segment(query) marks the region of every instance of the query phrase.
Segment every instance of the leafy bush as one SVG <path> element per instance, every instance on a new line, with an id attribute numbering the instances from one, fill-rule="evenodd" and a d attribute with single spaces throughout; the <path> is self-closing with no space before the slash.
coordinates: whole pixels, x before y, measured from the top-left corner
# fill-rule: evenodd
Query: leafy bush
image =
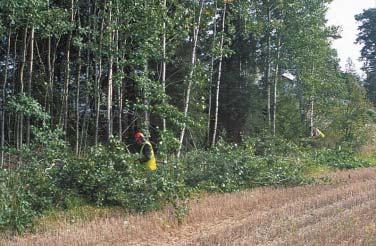
<path id="1" fill-rule="evenodd" d="M 67 195 L 67 192 L 63 192 L 45 172 L 45 169 L 35 163 L 32 163 L 17 170 L 0 170 L 0 186 L 1 190 L 0 201 L 0 230 L 10 229 L 21 233 L 27 229 L 33 227 L 33 217 L 42 213 L 63 203 L 64 199 L 63 197 Z"/>
<path id="2" fill-rule="evenodd" d="M 35 216 L 36 212 L 32 209 L 32 205 L 29 201 L 30 195 L 28 191 L 24 189 L 20 176 L 14 172 L 10 172 L 5 170 L 0 170 L 0 187 L 1 191 L 0 196 L 0 230 L 5 230 L 9 229 L 21 233 L 25 231 L 26 229 L 31 227 L 33 218 Z"/>
<path id="3" fill-rule="evenodd" d="M 177 173 L 177 165 L 160 165 L 157 171 L 152 173 L 146 171 L 141 164 L 135 162 L 136 156 L 127 154 L 124 150 L 124 145 L 113 139 L 109 145 L 94 148 L 81 158 L 71 156 L 64 146 L 57 147 L 62 143 L 54 138 L 44 138 L 47 142 L 32 145 L 33 149 L 23 149 L 22 157 L 26 164 L 17 169 L 0 169 L 0 186 L 1 190 L 0 197 L 0 231 L 9 229 L 21 233 L 33 227 L 33 218 L 56 207 L 67 208 L 85 203 L 93 203 L 99 206 L 106 205 L 113 205 L 120 206 L 129 211 L 142 212 L 160 208 L 168 203 L 175 204 L 178 209 L 177 201 L 186 199 L 190 195 L 190 191 L 180 179 Z"/>
<path id="4" fill-rule="evenodd" d="M 145 211 L 161 207 L 164 203 L 181 192 L 182 188 L 181 184 L 168 169 L 168 165 L 160 165 L 156 172 L 151 173 L 146 171 L 141 164 L 137 162 L 137 156 L 127 154 L 124 150 L 124 145 L 113 138 L 108 146 L 99 146 L 91 150 L 84 156 L 77 160 L 73 160 L 69 162 L 61 169 L 56 177 L 62 187 L 73 189 L 85 197 L 88 201 L 93 202 L 98 205 L 116 205 L 121 206 L 129 210 L 141 211 Z"/>
<path id="5" fill-rule="evenodd" d="M 291 158 L 276 156 L 263 157 L 260 163 L 263 163 L 258 166 L 258 174 L 255 179 L 255 183 L 259 185 L 280 186 L 287 186 L 300 185 L 310 183 L 314 181 L 314 179 L 306 176 L 306 173 L 308 168 L 305 164 L 300 158 Z"/>
<path id="6" fill-rule="evenodd" d="M 309 182 L 310 180 L 304 176 L 305 167 L 298 161 L 291 158 L 274 156 L 275 155 L 261 156 L 254 156 L 252 146 L 248 144 L 238 146 L 221 142 L 214 148 L 208 151 L 197 151 L 189 153 L 183 161 L 185 168 L 184 177 L 186 185 L 210 191 L 216 191 L 227 192 L 236 191 L 245 188 L 266 185 L 295 185 Z"/>
<path id="7" fill-rule="evenodd" d="M 261 138 L 249 139 L 248 139 L 244 142 L 248 143 L 252 143 L 254 146 L 255 150 L 255 154 L 259 155 L 260 156 L 298 156 L 301 154 L 302 150 L 300 146 L 291 141 L 288 141 L 285 139 L 280 138 L 271 136 L 265 136 Z"/>
<path id="8" fill-rule="evenodd" d="M 21 233 L 26 230 L 33 227 L 33 217 L 53 208 L 63 206 L 67 200 L 66 197 L 70 196 L 70 190 L 63 190 L 57 182 L 58 173 L 56 171 L 56 166 L 62 166 L 67 159 L 69 153 L 65 142 L 61 140 L 61 131 L 58 130 L 52 131 L 47 128 L 40 129 L 38 128 L 32 128 L 35 139 L 30 146 L 19 151 L 15 150 L 7 150 L 20 158 L 24 164 L 15 169 L 0 169 L 0 186 L 1 190 L 0 197 L 0 230 L 10 229 Z M 54 172 L 56 173 L 53 177 Z"/>
<path id="9" fill-rule="evenodd" d="M 119 206 L 129 211 L 141 212 L 158 209 L 167 204 L 172 204 L 179 224 L 188 211 L 185 200 L 198 191 L 221 192 L 230 192 L 252 187 L 269 185 L 277 186 L 300 185 L 314 180 L 305 176 L 310 165 L 343 168 L 365 167 L 372 164 L 359 160 L 351 151 L 325 149 L 314 151 L 274 138 L 263 141 L 248 138 L 242 145 L 230 144 L 221 141 L 214 147 L 206 151 L 200 150 L 189 152 L 180 160 L 172 158 L 164 164 L 160 163 L 156 172 L 148 172 L 137 162 L 138 156 L 126 153 L 124 144 L 112 138 L 108 145 L 100 145 L 86 152 L 80 157 L 74 156 L 62 138 L 62 131 L 44 128 L 33 128 L 34 140 L 31 145 L 20 152 L 16 152 L 25 164 L 16 169 L 0 169 L 0 230 L 12 230 L 21 233 L 33 227 L 33 218 L 55 208 L 70 208 L 84 204 L 94 204 L 98 206 Z"/>
<path id="10" fill-rule="evenodd" d="M 24 113 L 25 116 L 29 116 L 36 119 L 41 120 L 46 120 L 50 119 L 50 116 L 45 112 L 44 111 L 41 105 L 33 98 L 25 95 L 19 94 L 20 95 L 10 97 L 8 101 L 6 106 L 8 110 L 14 113 L 16 112 L 20 112 Z"/>
<path id="11" fill-rule="evenodd" d="M 319 165 L 324 165 L 336 168 L 345 169 L 357 168 L 364 167 L 368 167 L 372 166 L 372 164 L 366 161 L 360 159 L 356 157 L 356 154 L 351 151 L 347 150 L 321 149 L 315 152 L 314 151 L 313 157 L 314 161 Z"/>

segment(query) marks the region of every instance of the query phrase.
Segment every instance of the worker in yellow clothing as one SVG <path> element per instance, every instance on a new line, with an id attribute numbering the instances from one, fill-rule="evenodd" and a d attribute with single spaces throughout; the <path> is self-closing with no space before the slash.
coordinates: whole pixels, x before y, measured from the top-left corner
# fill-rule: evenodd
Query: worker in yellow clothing
<path id="1" fill-rule="evenodd" d="M 155 156 L 151 143 L 145 139 L 145 137 L 141 132 L 137 132 L 134 136 L 136 143 L 141 146 L 141 148 L 140 153 L 141 157 L 139 160 L 141 163 L 145 164 L 145 168 L 150 171 L 155 171 L 157 168 L 156 160 Z"/>
<path id="2" fill-rule="evenodd" d="M 316 127 L 314 127 L 313 130 L 313 137 L 316 138 L 325 138 L 325 134 Z"/>

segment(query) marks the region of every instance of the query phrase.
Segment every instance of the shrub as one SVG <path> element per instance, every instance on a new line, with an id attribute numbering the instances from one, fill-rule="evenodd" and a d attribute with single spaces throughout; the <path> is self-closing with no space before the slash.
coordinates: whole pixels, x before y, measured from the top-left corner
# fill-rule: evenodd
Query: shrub
<path id="1" fill-rule="evenodd" d="M 0 170 L 0 230 L 13 230 L 21 233 L 33 227 L 33 218 L 55 208 L 70 208 L 84 204 L 94 204 L 98 206 L 119 206 L 128 211 L 143 212 L 158 209 L 167 204 L 172 204 L 175 209 L 174 213 L 179 223 L 188 212 L 185 200 L 198 191 L 221 192 L 230 192 L 252 187 L 269 185 L 276 186 L 301 185 L 314 180 L 305 176 L 311 165 L 344 168 L 366 167 L 372 164 L 360 160 L 350 151 L 325 149 L 314 151 L 274 138 L 263 141 L 255 139 L 248 139 L 241 145 L 226 143 L 222 141 L 209 150 L 198 150 L 187 153 L 181 160 L 172 158 L 165 163 L 159 163 L 157 171 L 147 172 L 142 165 L 137 162 L 138 156 L 126 153 L 124 144 L 112 138 L 108 145 L 99 145 L 79 157 L 74 156 L 61 138 L 61 130 L 52 131 L 47 128 L 39 129 L 34 128 L 35 139 L 32 145 L 18 153 L 25 164 L 17 169 Z"/>
<path id="2" fill-rule="evenodd" d="M 63 198 L 67 193 L 62 191 L 44 171 L 44 169 L 34 163 L 30 163 L 28 166 L 24 166 L 17 170 L 0 170 L 0 187 L 1 191 L 0 198 L 0 230 L 10 229 L 21 233 L 33 227 L 33 217 L 41 214 L 45 211 L 62 204 Z"/>
<path id="3" fill-rule="evenodd" d="M 220 142 L 216 147 L 208 151 L 194 151 L 185 156 L 184 161 L 184 177 L 186 185 L 210 191 L 218 191 L 225 192 L 236 191 L 245 188 L 266 185 L 295 185 L 309 182 L 311 180 L 304 176 L 305 166 L 300 163 L 299 159 L 284 157 L 280 157 L 275 155 L 259 156 L 254 156 L 254 152 L 249 144 L 242 145 L 228 144 Z"/>
<path id="4" fill-rule="evenodd" d="M 56 177 L 59 181 L 60 186 L 66 188 L 73 189 L 83 196 L 89 201 L 99 205 L 114 205 L 121 206 L 129 210 L 140 211 L 145 211 L 158 208 L 175 196 L 181 196 L 182 185 L 169 169 L 168 165 L 160 165 L 156 172 L 151 173 L 145 170 L 142 165 L 137 162 L 137 156 L 127 154 L 124 150 L 124 145 L 113 138 L 107 146 L 99 146 L 91 150 L 85 155 L 79 159 L 73 160 L 69 162 L 61 169 Z"/>
<path id="5" fill-rule="evenodd" d="M 29 202 L 29 198 L 30 194 L 24 188 L 19 175 L 14 172 L 3 170 L 0 169 L 0 191 L 1 189 L 0 198 L 0 230 L 12 230 L 21 233 L 32 226 L 32 222 L 33 218 L 36 213 L 32 208 L 32 204 Z"/>
<path id="6" fill-rule="evenodd" d="M 343 150 L 339 149 L 335 150 L 331 149 L 321 149 L 314 152 L 313 153 L 313 158 L 315 162 L 319 165 L 322 165 L 337 168 L 344 169 L 348 169 L 364 167 L 368 167 L 372 166 L 372 164 L 366 161 L 357 158 L 355 153 L 349 150 Z"/>
<path id="7" fill-rule="evenodd" d="M 19 151 L 15 150 L 8 150 L 22 159 L 22 165 L 16 169 L 0 169 L 0 230 L 10 229 L 21 233 L 33 227 L 33 217 L 53 208 L 63 206 L 70 192 L 62 189 L 57 182 L 58 171 L 56 173 L 56 166 L 60 166 L 64 164 L 69 152 L 65 142 L 61 140 L 61 131 L 58 130 L 52 131 L 47 128 L 32 128 L 32 132 L 36 138 L 30 146 Z"/>
<path id="8" fill-rule="evenodd" d="M 249 139 L 245 141 L 248 142 L 253 142 L 254 147 L 255 149 L 255 153 L 260 156 L 298 156 L 302 153 L 302 148 L 293 142 L 291 141 L 277 137 L 269 136 L 265 136 L 261 138 Z"/>

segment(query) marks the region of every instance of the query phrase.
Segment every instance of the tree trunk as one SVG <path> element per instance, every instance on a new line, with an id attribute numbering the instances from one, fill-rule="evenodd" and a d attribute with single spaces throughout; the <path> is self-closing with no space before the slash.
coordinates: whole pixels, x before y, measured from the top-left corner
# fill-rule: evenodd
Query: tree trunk
<path id="1" fill-rule="evenodd" d="M 122 141 L 123 129 L 122 121 L 123 119 L 122 115 L 123 109 L 123 88 L 122 79 L 118 89 L 119 105 L 118 122 L 118 130 L 119 140 Z"/>
<path id="2" fill-rule="evenodd" d="M 303 83 L 297 79 L 298 89 L 299 104 L 300 118 L 301 123 L 302 127 L 304 125 L 305 117 L 304 102 L 303 87 Z"/>
<path id="3" fill-rule="evenodd" d="M 273 99 L 274 97 L 273 108 L 273 136 L 276 136 L 276 124 L 277 106 L 277 92 L 278 88 L 279 70 L 280 51 L 281 42 L 281 38 L 279 38 L 278 41 L 277 54 L 276 65 L 274 81 L 274 94 Z"/>
<path id="4" fill-rule="evenodd" d="M 34 26 L 32 26 L 30 36 L 30 45 L 29 64 L 29 69 L 28 88 L 28 96 L 31 97 L 32 85 L 33 66 L 34 54 L 34 36 L 35 32 L 34 31 Z M 30 143 L 30 127 L 31 121 L 30 116 L 28 116 L 27 119 L 27 127 L 26 142 L 28 146 Z"/>
<path id="5" fill-rule="evenodd" d="M 47 113 L 52 117 L 51 112 L 51 106 L 52 102 L 50 99 L 52 96 L 52 90 L 51 92 L 52 85 L 52 81 L 51 62 L 51 35 L 48 36 L 47 45 L 47 69 L 46 73 L 48 81 L 47 89 L 46 90 L 44 107 Z M 49 0 L 47 0 L 47 5 L 48 11 L 49 13 L 49 7 L 50 5 Z"/>
<path id="6" fill-rule="evenodd" d="M 12 29 L 10 25 L 8 32 L 7 47 L 7 51 L 5 59 L 4 79 L 2 87 L 2 94 L 1 115 L 1 154 L 0 167 L 3 168 L 4 164 L 4 154 L 5 134 L 5 108 L 6 92 L 5 94 L 7 84 L 8 76 L 8 70 L 10 53 L 11 43 L 11 39 Z"/>
<path id="7" fill-rule="evenodd" d="M 19 77 L 20 87 L 20 94 L 23 95 L 24 95 L 24 70 L 26 61 L 27 43 L 27 27 L 25 27 L 24 33 L 23 44 L 22 59 L 20 67 Z M 23 142 L 23 128 L 24 114 L 21 112 L 19 115 L 19 120 L 18 125 L 19 127 L 17 132 L 18 132 L 18 141 L 17 147 L 18 149 L 22 148 Z"/>
<path id="8" fill-rule="evenodd" d="M 81 66 L 81 48 L 79 45 L 78 50 L 78 57 L 77 64 L 78 62 L 77 68 L 76 87 L 77 85 L 76 94 L 76 128 L 76 138 L 75 149 L 76 155 L 79 155 L 80 147 L 79 142 L 80 144 L 80 86 Z"/>
<path id="9" fill-rule="evenodd" d="M 48 109 L 50 113 L 51 119 L 51 126 L 53 127 L 55 124 L 55 117 L 57 117 L 58 110 L 55 110 L 54 110 L 54 83 L 55 69 L 55 65 L 57 54 L 57 50 L 59 41 L 57 41 L 54 45 L 53 53 L 51 58 L 51 53 L 49 59 L 50 59 L 49 86 L 49 94 L 50 92 L 49 99 L 49 104 Z M 52 47 L 50 47 L 49 48 L 52 52 Z M 57 112 L 54 114 L 55 111 Z M 51 42 L 51 40 L 48 41 Z M 51 45 L 51 43 L 48 44 Z"/>
<path id="10" fill-rule="evenodd" d="M 108 72 L 108 83 L 107 104 L 107 141 L 109 142 L 110 139 L 112 135 L 112 113 L 113 93 L 113 56 L 112 52 L 113 38 L 113 32 L 112 27 L 110 27 L 110 31 L 109 33 L 110 37 L 109 44 L 110 48 L 109 52 L 110 52 Z M 112 1 L 109 1 L 109 21 L 108 25 L 111 26 L 112 23 Z"/>
<path id="11" fill-rule="evenodd" d="M 144 112 L 143 128 L 145 136 L 150 137 L 150 122 L 149 103 L 149 90 L 147 86 L 143 85 L 142 91 L 143 95 L 143 103 L 146 108 Z M 149 70 L 147 61 L 146 64 L 144 66 L 144 76 L 148 77 Z"/>
<path id="12" fill-rule="evenodd" d="M 311 129 L 310 136 L 313 137 L 315 133 L 314 128 L 314 95 L 312 95 L 310 98 L 310 128 Z M 315 67 L 313 64 L 312 68 L 312 72 L 311 73 L 313 79 Z M 313 90 L 312 94 L 314 94 L 314 93 L 315 90 L 313 86 Z"/>
<path id="13" fill-rule="evenodd" d="M 216 88 L 215 115 L 213 131 L 212 144 L 212 146 L 214 146 L 216 142 L 217 129 L 218 125 L 218 121 L 219 103 L 219 96 L 220 86 L 222 71 L 223 52 L 224 38 L 225 27 L 226 11 L 227 4 L 225 2 L 224 5 L 222 20 L 222 31 L 220 45 L 220 53 L 218 71 L 218 75 Z"/>
<path id="14" fill-rule="evenodd" d="M 79 155 L 83 146 L 85 145 L 86 146 L 84 139 L 86 138 L 87 133 L 87 129 L 86 125 L 87 125 L 88 112 L 87 108 L 91 106 L 90 105 L 88 89 L 90 86 L 89 82 L 90 80 L 91 75 L 90 71 L 91 65 L 91 58 L 90 51 L 88 48 L 87 52 L 86 65 L 86 78 L 85 103 L 85 107 L 82 125 L 81 137 L 80 142 Z M 88 41 L 89 39 L 89 43 L 91 43 L 91 38 L 89 35 Z"/>
<path id="15" fill-rule="evenodd" d="M 271 54 L 271 26 L 270 28 L 271 20 L 271 13 L 270 0 L 268 2 L 268 13 L 267 11 L 268 17 L 268 28 L 267 32 L 268 37 L 267 42 L 267 65 L 266 76 L 267 90 L 267 113 L 268 127 L 268 131 L 270 134 L 271 124 L 271 83 L 270 79 L 271 69 L 271 58 L 270 60 Z"/>
<path id="16" fill-rule="evenodd" d="M 51 38 L 49 35 L 48 39 L 47 55 L 47 71 L 48 83 L 45 98 L 45 109 L 51 116 L 52 118 L 51 106 L 53 102 L 52 84 L 51 57 Z"/>
<path id="17" fill-rule="evenodd" d="M 197 55 L 196 54 L 198 39 L 199 30 L 201 22 L 201 18 L 204 4 L 204 0 L 199 0 L 201 1 L 200 6 L 199 14 L 197 23 L 195 23 L 193 41 L 192 54 L 191 63 L 191 67 L 190 72 L 188 78 L 188 83 L 185 102 L 184 109 L 184 118 L 187 118 L 188 114 L 190 99 L 190 95 L 192 87 L 194 71 L 195 69 L 196 59 Z M 180 156 L 182 147 L 184 139 L 186 127 L 186 123 L 184 121 L 181 131 L 180 135 L 179 144 L 177 155 L 178 159 Z"/>
<path id="18" fill-rule="evenodd" d="M 123 102 L 123 76 L 120 76 L 119 80 L 120 80 L 119 84 L 118 85 L 118 99 L 119 103 L 118 122 L 118 129 L 119 141 L 122 141 L 122 133 L 123 129 L 122 124 Z M 117 26 L 115 35 L 116 51 L 116 63 L 115 67 L 117 73 L 120 73 L 121 67 L 120 69 L 119 60 L 119 52 L 120 48 L 119 39 L 119 29 Z M 119 6 L 117 2 L 117 14 L 118 18 L 119 18 L 120 15 Z M 119 23 L 119 19 L 118 20 L 117 18 L 117 24 Z"/>
<path id="19" fill-rule="evenodd" d="M 209 89 L 208 92 L 209 99 L 208 100 L 208 110 L 207 129 L 207 146 L 210 146 L 210 135 L 211 137 L 210 130 L 211 121 L 212 101 L 212 88 L 213 82 L 214 70 L 215 54 L 213 54 L 214 49 L 215 47 L 217 31 L 217 23 L 216 19 L 217 13 L 217 6 L 218 2 L 216 1 L 215 0 L 215 5 L 213 29 L 213 39 L 212 46 L 210 70 L 210 74 L 208 84 Z"/>
<path id="20" fill-rule="evenodd" d="M 102 73 L 102 48 L 103 38 L 104 22 L 104 18 L 102 18 L 100 33 L 99 48 L 99 53 L 98 70 L 96 78 L 96 82 L 95 89 L 96 93 L 95 98 L 96 111 L 95 128 L 95 145 L 98 145 L 99 125 L 100 109 L 100 105 L 101 101 L 100 94 L 101 87 L 100 85 Z"/>
<path id="21" fill-rule="evenodd" d="M 311 128 L 310 136 L 313 137 L 314 137 L 315 132 L 314 131 L 314 98 L 315 97 L 311 96 L 310 104 L 311 110 L 310 108 L 311 113 L 310 114 L 310 130 Z"/>
<path id="22" fill-rule="evenodd" d="M 70 51 L 73 33 L 71 29 L 69 35 L 66 47 L 66 63 L 65 76 L 64 89 L 63 98 L 63 102 L 62 107 L 63 105 L 62 122 L 62 126 L 65 136 L 67 136 L 68 113 L 69 109 L 69 92 L 70 72 Z M 74 0 L 71 0 L 71 15 L 70 20 L 73 25 L 74 22 Z"/>
<path id="23" fill-rule="evenodd" d="M 16 145 L 16 146 L 18 150 L 19 144 L 19 135 L 18 137 L 19 123 L 18 125 L 19 119 L 18 115 L 17 113 L 15 117 L 13 117 L 12 116 L 13 124 L 11 124 L 11 118 L 9 115 L 9 127 L 12 125 L 13 127 L 13 140 Z M 13 43 L 14 50 L 13 51 L 13 61 L 15 61 L 16 62 L 18 58 L 17 54 L 18 50 L 17 52 L 18 33 L 16 32 Z M 13 90 L 14 96 L 17 92 L 16 89 L 16 85 L 19 78 L 20 77 L 16 76 L 16 72 L 15 71 L 12 81 L 12 88 L 14 88 L 14 92 Z M 9 136 L 9 140 L 11 139 L 10 136 L 10 132 L 12 131 L 8 131 Z"/>
<path id="24" fill-rule="evenodd" d="M 163 28 L 162 47 L 162 89 L 165 96 L 166 93 L 166 20 L 164 20 L 163 23 Z M 163 6 L 164 10 L 165 18 L 167 18 L 167 0 L 163 0 Z M 166 119 L 164 116 L 162 119 L 162 125 L 164 133 L 167 130 Z M 163 105 L 165 105 L 165 100 L 163 96 L 162 106 Z"/>
<path id="25" fill-rule="evenodd" d="M 78 155 L 80 155 L 81 151 L 81 150 L 86 148 L 86 141 L 88 133 L 88 126 L 89 124 L 87 123 L 89 116 L 88 108 L 90 108 L 90 112 L 91 112 L 90 99 L 90 89 L 88 89 L 92 87 L 91 83 L 90 85 L 91 79 L 92 60 L 90 48 L 93 42 L 92 41 L 92 37 L 90 31 L 87 38 L 88 46 L 86 50 L 86 64 L 85 79 L 86 77 L 84 89 L 85 95 L 85 105 L 83 119 L 82 121 L 81 134 L 79 146 L 79 151 Z M 94 29 L 96 25 L 93 25 L 92 18 L 89 18 L 88 23 L 89 29 Z M 93 5 L 89 4 L 88 9 L 89 16 L 93 15 L 93 11 L 92 6 Z"/>

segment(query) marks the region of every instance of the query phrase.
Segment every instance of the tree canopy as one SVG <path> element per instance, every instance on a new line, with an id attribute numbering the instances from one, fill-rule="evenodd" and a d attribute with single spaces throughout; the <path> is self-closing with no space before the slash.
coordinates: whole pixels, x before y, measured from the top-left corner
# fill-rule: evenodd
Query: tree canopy
<path id="1" fill-rule="evenodd" d="M 215 144 L 220 137 L 237 142 L 246 137 L 254 137 L 266 134 L 275 135 L 290 139 L 298 139 L 311 136 L 313 127 L 318 126 L 327 131 L 333 131 L 333 110 L 348 106 L 339 103 L 348 99 L 349 77 L 339 70 L 337 54 L 330 46 L 331 40 L 338 36 L 336 27 L 327 26 L 325 16 L 330 0 L 262 0 L 252 1 L 236 0 L 232 1 L 212 0 L 142 0 L 138 1 L 118 0 L 81 0 L 47 1 L 1 0 L 0 5 L 0 30 L 3 36 L 0 41 L 2 135 L 2 148 L 9 147 L 19 148 L 33 141 L 32 126 L 46 126 L 62 129 L 66 140 L 72 144 L 78 153 L 90 146 L 107 141 L 112 136 L 129 143 L 134 132 L 142 130 L 162 149 L 173 152 L 195 148 L 203 148 Z M 358 41 L 365 44 L 361 54 L 367 62 L 365 68 L 368 72 L 366 86 L 372 101 L 375 60 L 375 10 L 371 9 L 356 17 L 361 23 Z M 38 108 L 49 116 L 42 119 L 34 111 Z M 361 86 L 358 78 L 353 77 L 357 86 Z"/>

